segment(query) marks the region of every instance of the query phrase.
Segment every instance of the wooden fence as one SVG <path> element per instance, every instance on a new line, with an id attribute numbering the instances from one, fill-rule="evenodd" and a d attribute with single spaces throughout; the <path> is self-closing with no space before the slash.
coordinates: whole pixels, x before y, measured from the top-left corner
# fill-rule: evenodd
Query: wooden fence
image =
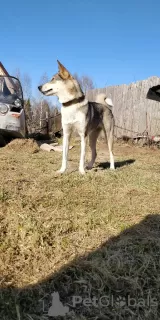
<path id="1" fill-rule="evenodd" d="M 147 130 L 149 135 L 155 135 L 160 134 L 160 103 L 158 102 L 146 99 L 147 93 L 150 87 L 160 84 L 160 78 L 156 77 L 152 77 L 145 80 L 134 83 L 127 85 L 112 86 L 101 89 L 96 89 L 92 90 L 87 93 L 88 99 L 94 101 L 97 94 L 102 92 L 107 94 L 107 96 L 112 98 L 114 105 L 113 109 L 113 113 L 115 118 L 116 126 L 121 127 L 119 128 L 115 127 L 115 135 L 118 137 L 124 135 L 130 136 L 131 137 L 135 136 L 135 132 L 142 133 Z M 124 128 L 123 131 L 121 128 Z"/>

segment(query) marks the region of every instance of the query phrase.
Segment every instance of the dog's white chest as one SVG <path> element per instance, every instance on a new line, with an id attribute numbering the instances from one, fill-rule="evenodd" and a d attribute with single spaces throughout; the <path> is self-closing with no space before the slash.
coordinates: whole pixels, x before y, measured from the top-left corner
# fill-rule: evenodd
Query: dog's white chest
<path id="1" fill-rule="evenodd" d="M 69 125 L 74 124 L 78 122 L 84 122 L 85 120 L 85 114 L 80 110 L 79 109 L 77 110 L 76 106 L 73 106 L 66 108 L 62 107 L 61 111 L 62 117 L 62 125 L 65 124 L 63 125 L 71 124 Z"/>

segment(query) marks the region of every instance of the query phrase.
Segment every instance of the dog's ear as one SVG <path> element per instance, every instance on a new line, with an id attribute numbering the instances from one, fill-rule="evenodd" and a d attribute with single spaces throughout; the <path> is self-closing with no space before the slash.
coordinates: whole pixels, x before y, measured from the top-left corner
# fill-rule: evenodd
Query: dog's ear
<path id="1" fill-rule="evenodd" d="M 68 79 L 72 79 L 72 76 L 68 70 L 57 60 L 59 69 L 59 75 L 60 75 L 62 79 L 67 80 Z"/>

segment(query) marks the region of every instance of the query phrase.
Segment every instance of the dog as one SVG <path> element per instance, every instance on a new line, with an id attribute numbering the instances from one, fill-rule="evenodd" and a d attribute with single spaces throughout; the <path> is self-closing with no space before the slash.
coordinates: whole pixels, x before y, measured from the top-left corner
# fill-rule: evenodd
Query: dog
<path id="1" fill-rule="evenodd" d="M 99 94 L 97 97 L 96 102 L 92 102 L 88 101 L 81 88 L 79 83 L 63 65 L 57 60 L 59 69 L 57 73 L 52 78 L 50 81 L 38 87 L 39 91 L 46 96 L 57 96 L 62 106 L 61 110 L 63 135 L 63 152 L 61 169 L 57 172 L 62 173 L 66 172 L 69 144 L 72 128 L 76 129 L 81 139 L 81 152 L 79 166 L 79 171 L 81 174 L 85 174 L 85 153 L 87 136 L 89 136 L 89 145 L 92 153 L 91 160 L 88 164 L 87 169 L 92 169 L 94 163 L 97 155 L 96 150 L 96 142 L 99 135 L 102 130 L 108 143 L 110 158 L 110 169 L 114 169 L 113 143 L 114 133 L 114 117 L 112 111 L 113 104 L 111 99 L 107 98 L 105 94 Z"/>

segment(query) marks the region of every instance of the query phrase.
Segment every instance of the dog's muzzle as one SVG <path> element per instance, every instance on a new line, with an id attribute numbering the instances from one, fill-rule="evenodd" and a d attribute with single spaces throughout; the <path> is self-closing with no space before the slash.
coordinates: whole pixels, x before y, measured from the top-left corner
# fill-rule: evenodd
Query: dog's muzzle
<path id="1" fill-rule="evenodd" d="M 52 89 L 46 90 L 47 91 L 42 90 L 42 86 L 38 86 L 39 91 L 43 94 L 46 95 L 48 94 L 46 93 L 52 92 Z"/>

